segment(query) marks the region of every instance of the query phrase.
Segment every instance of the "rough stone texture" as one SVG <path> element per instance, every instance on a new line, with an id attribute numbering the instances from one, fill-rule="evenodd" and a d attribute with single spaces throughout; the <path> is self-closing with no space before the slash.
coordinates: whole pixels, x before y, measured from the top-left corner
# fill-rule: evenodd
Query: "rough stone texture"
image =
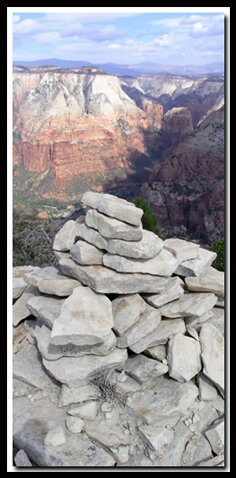
<path id="1" fill-rule="evenodd" d="M 144 354 L 151 358 L 162 361 L 166 359 L 166 346 L 164 345 L 156 345 L 158 346 L 151 347 L 145 350 L 144 349 Z"/>
<path id="2" fill-rule="evenodd" d="M 177 466 L 181 463 L 181 459 L 186 448 L 186 445 L 189 441 L 191 437 L 191 433 L 184 423 L 180 420 L 175 429 L 174 437 L 170 444 L 167 447 L 164 454 L 158 457 L 155 461 L 155 465 L 160 467 L 164 466 L 168 466 L 172 467 Z"/>
<path id="3" fill-rule="evenodd" d="M 205 275 L 198 277 L 186 277 L 185 280 L 187 287 L 190 291 L 205 292 L 211 292 L 221 297 L 224 295 L 224 273 L 217 270 L 212 267 L 210 267 Z"/>
<path id="4" fill-rule="evenodd" d="M 35 328 L 35 337 L 37 342 L 37 346 L 43 358 L 50 360 L 56 360 L 62 357 L 80 357 L 84 355 L 100 355 L 104 356 L 108 354 L 115 348 L 116 344 L 116 339 L 115 335 L 111 332 L 107 337 L 105 342 L 101 344 L 97 344 L 93 346 L 89 345 L 81 346 L 71 344 L 61 345 L 56 345 L 52 343 L 50 335 L 51 335 L 51 331 L 40 321 L 37 321 Z"/>
<path id="5" fill-rule="evenodd" d="M 126 373 L 139 383 L 142 384 L 149 380 L 150 381 L 154 380 L 158 377 L 165 374 L 168 370 L 168 366 L 157 361 L 149 358 L 143 355 L 137 355 L 139 356 L 130 357 L 125 364 L 124 369 Z"/>
<path id="6" fill-rule="evenodd" d="M 217 386 L 222 393 L 224 389 L 224 338 L 215 326 L 211 324 L 203 324 L 200 333 L 200 340 L 202 351 L 201 355 L 204 367 L 203 370 L 204 374 Z"/>
<path id="7" fill-rule="evenodd" d="M 60 315 L 54 322 L 51 335 L 51 339 L 54 344 L 59 345 L 73 344 L 79 346 L 100 344 L 104 342 L 110 333 L 113 326 L 112 308 L 111 301 L 105 296 L 97 294 L 88 287 L 81 287 L 74 289 L 72 295 L 66 300 L 62 306 Z"/>
<path id="8" fill-rule="evenodd" d="M 136 413 L 144 419 L 146 423 L 151 424 L 155 423 L 158 419 L 159 415 L 161 417 L 172 414 L 185 412 L 185 411 L 194 401 L 198 395 L 198 388 L 191 382 L 187 382 L 183 383 L 172 380 L 168 378 L 160 377 L 155 380 L 155 383 L 152 388 L 149 388 L 143 391 L 137 391 L 127 399 L 127 405 Z"/>
<path id="9" fill-rule="evenodd" d="M 169 279 L 166 287 L 164 291 L 159 293 L 160 294 L 145 295 L 144 298 L 148 303 L 157 308 L 162 306 L 172 301 L 181 297 L 184 293 L 183 285 L 184 285 L 182 280 L 178 277 L 174 277 Z"/>
<path id="10" fill-rule="evenodd" d="M 45 325 L 51 329 L 55 320 L 57 319 L 60 314 L 61 308 L 65 300 L 54 297 L 37 296 L 32 298 L 27 301 L 27 307 L 33 316 L 41 320 Z"/>
<path id="11" fill-rule="evenodd" d="M 103 449 L 95 444 L 85 435 L 77 435 L 69 433 L 65 428 L 65 410 L 55 407 L 55 404 L 48 399 L 41 399 L 36 402 L 32 402 L 24 396 L 14 401 L 14 442 L 17 447 L 25 450 L 30 459 L 42 467 L 53 467 L 57 466 L 62 467 L 114 466 L 115 461 L 113 457 Z M 66 443 L 54 447 L 45 446 L 44 441 L 45 437 L 49 430 L 60 425 L 65 430 Z"/>
<path id="12" fill-rule="evenodd" d="M 80 286 L 80 283 L 76 280 L 66 277 L 60 274 L 56 267 L 52 266 L 48 266 L 50 267 L 45 267 L 27 274 L 25 276 L 25 280 L 30 284 L 37 287 L 41 292 L 48 294 L 60 296 L 68 296 L 72 293 L 74 288 Z"/>
<path id="13" fill-rule="evenodd" d="M 102 263 L 103 252 L 102 252 L 94 246 L 81 240 L 78 240 L 72 247 L 70 251 L 70 254 L 73 260 L 75 260 L 78 264 L 85 265 L 101 265 Z"/>
<path id="14" fill-rule="evenodd" d="M 44 441 L 44 445 L 47 447 L 55 447 L 64 444 L 66 440 L 64 430 L 62 426 L 56 426 L 49 430 L 45 437 Z"/>
<path id="15" fill-rule="evenodd" d="M 112 310 L 114 323 L 113 328 L 117 335 L 121 335 L 129 329 L 133 325 L 137 322 L 139 318 L 141 313 L 145 310 L 146 306 L 145 302 L 139 294 L 133 294 L 131 295 L 121 296 L 117 298 L 112 301 Z"/>
<path id="16" fill-rule="evenodd" d="M 31 313 L 27 306 L 28 300 L 40 294 L 37 288 L 33 286 L 28 286 L 25 290 L 21 296 L 15 303 L 13 306 L 13 325 L 16 326 L 20 323 L 19 322 L 25 319 L 31 315 Z"/>
<path id="17" fill-rule="evenodd" d="M 212 449 L 217 455 L 221 454 L 224 450 L 224 419 L 220 418 L 220 419 L 213 423 L 213 424 L 209 429 L 205 431 L 205 434 L 207 438 L 211 445 Z"/>
<path id="18" fill-rule="evenodd" d="M 138 320 L 135 324 L 130 327 L 123 333 L 121 337 L 118 337 L 117 342 L 117 347 L 122 348 L 128 347 L 136 342 L 137 342 L 151 333 L 156 330 L 157 327 L 161 320 L 161 316 L 159 311 L 147 304 L 145 310 L 141 314 Z"/>
<path id="19" fill-rule="evenodd" d="M 72 433 L 76 434 L 80 433 L 84 426 L 84 422 L 81 418 L 77 417 L 71 417 L 73 416 L 66 418 L 66 425 L 68 430 Z"/>
<path id="20" fill-rule="evenodd" d="M 53 249 L 59 251 L 69 251 L 72 247 L 76 239 L 77 233 L 78 223 L 72 220 L 68 220 L 64 225 L 58 232 L 55 237 L 53 245 Z"/>
<path id="21" fill-rule="evenodd" d="M 70 387 L 75 387 L 83 384 L 87 381 L 99 375 L 99 373 L 107 369 L 114 368 L 122 368 L 127 358 L 127 350 L 115 349 L 112 352 L 104 357 L 102 356 L 88 355 L 76 358 L 64 357 L 54 361 L 49 361 L 43 358 L 43 364 L 50 374 L 60 382 Z"/>
<path id="22" fill-rule="evenodd" d="M 105 253 L 103 257 L 103 264 L 108 267 L 122 273 L 138 273 L 155 275 L 160 276 L 171 276 L 175 271 L 178 264 L 176 260 L 173 255 L 166 250 L 162 249 L 160 253 L 152 259 L 146 260 L 131 259 L 108 253 Z"/>
<path id="23" fill-rule="evenodd" d="M 167 358 L 169 369 L 169 375 L 173 378 L 177 380 L 182 382 L 191 380 L 201 369 L 200 351 L 201 353 L 199 342 L 189 337 L 185 336 L 181 334 L 176 334 L 169 340 L 168 349 L 168 353 Z"/>
<path id="24" fill-rule="evenodd" d="M 186 277 L 191 276 L 195 276 L 200 277 L 205 275 L 208 271 L 212 263 L 215 259 L 217 255 L 216 253 L 202 248 L 199 248 L 198 253 L 198 257 L 195 259 L 190 260 L 181 262 L 178 266 L 175 272 L 178 275 Z"/>
<path id="25" fill-rule="evenodd" d="M 148 260 L 154 257 L 159 254 L 163 247 L 163 241 L 155 234 L 147 230 L 143 230 L 143 236 L 141 240 L 133 242 L 115 239 L 107 240 L 107 245 L 105 249 L 110 253 L 131 258 L 142 259 Z"/>
<path id="26" fill-rule="evenodd" d="M 62 384 L 61 389 L 58 405 L 60 407 L 64 407 L 68 405 L 74 404 L 82 402 L 89 400 L 95 400 L 99 398 L 100 398 L 100 392 L 98 388 L 92 384 L 88 383 L 80 386 L 71 388 L 66 385 Z"/>
<path id="27" fill-rule="evenodd" d="M 83 195 L 82 199 L 82 203 L 86 206 L 96 209 L 100 212 L 106 215 L 120 220 L 128 223 L 132 225 L 139 226 L 141 223 L 141 218 L 143 214 L 143 210 L 137 207 L 131 203 L 123 199 L 114 196 L 109 194 L 104 194 L 88 191 Z"/>
<path id="28" fill-rule="evenodd" d="M 29 266 L 17 266 L 13 267 L 13 279 L 16 278 L 24 278 L 24 276 L 25 274 L 33 271 L 39 269 L 39 267 L 35 266 L 27 265 Z"/>
<path id="29" fill-rule="evenodd" d="M 164 446 L 169 444 L 173 439 L 174 437 L 174 432 L 171 430 L 166 429 L 168 428 L 155 427 L 151 425 L 142 425 L 144 426 L 139 426 L 139 429 L 141 433 L 148 445 L 151 449 L 157 451 L 158 453 L 162 453 Z"/>
<path id="30" fill-rule="evenodd" d="M 107 245 L 108 241 L 104 238 L 101 235 L 98 231 L 89 227 L 84 223 L 80 224 L 78 224 L 77 229 L 77 238 L 80 238 L 94 246 L 99 249 L 107 249 Z"/>
<path id="31" fill-rule="evenodd" d="M 91 209 L 87 211 L 85 219 L 86 225 L 97 230 L 103 237 L 111 239 L 120 239 L 130 241 L 140 241 L 142 238 L 142 230 L 141 226 L 132 226 L 128 224 L 100 213 L 95 210 Z"/>
<path id="32" fill-rule="evenodd" d="M 62 272 L 79 280 L 85 285 L 90 287 L 97 292 L 107 294 L 118 293 L 116 294 L 146 293 L 155 293 L 162 291 L 167 281 L 167 279 L 163 277 L 159 277 L 148 274 L 125 274 L 114 271 L 103 266 L 81 266 L 74 263 L 74 261 L 68 257 L 62 257 L 59 261 L 59 265 Z"/>
<path id="33" fill-rule="evenodd" d="M 72 416 L 77 416 L 82 419 L 89 420 L 95 420 L 97 413 L 98 406 L 98 402 L 96 401 L 87 401 L 84 403 L 82 403 L 68 410 L 67 413 Z"/>
<path id="34" fill-rule="evenodd" d="M 213 309 L 210 310 L 199 316 L 185 317 L 185 320 L 186 326 L 193 326 L 197 324 L 201 324 L 208 320 L 209 319 L 214 316 Z"/>
<path id="35" fill-rule="evenodd" d="M 211 293 L 188 293 L 190 294 L 185 294 L 179 299 L 160 308 L 161 315 L 170 318 L 194 316 L 200 316 L 204 314 L 208 311 L 213 308 L 217 301 L 217 297 Z"/>
<path id="36" fill-rule="evenodd" d="M 193 436 L 187 444 L 185 449 L 182 455 L 181 462 L 182 466 L 186 466 L 191 467 L 198 466 L 200 461 L 210 459 L 212 458 L 211 448 L 208 441 L 207 440 L 203 435 L 195 435 L 197 436 Z"/>
<path id="37" fill-rule="evenodd" d="M 170 238 L 172 239 L 166 239 L 164 242 L 164 248 L 170 251 L 176 258 L 179 262 L 185 261 L 197 258 L 200 245 L 191 242 L 180 239 L 174 238 Z"/>
<path id="38" fill-rule="evenodd" d="M 15 465 L 18 467 L 31 467 L 32 465 L 32 464 L 28 458 L 27 455 L 23 449 L 20 449 L 16 454 L 14 458 Z"/>
<path id="39" fill-rule="evenodd" d="M 214 401 L 217 397 L 217 391 L 215 387 L 209 379 L 202 373 L 200 373 L 199 376 L 199 398 L 204 401 Z"/>
<path id="40" fill-rule="evenodd" d="M 27 283 L 25 281 L 22 277 L 16 277 L 18 278 L 13 278 L 13 299 L 16 299 L 20 297 L 26 288 L 27 287 Z"/>
<path id="41" fill-rule="evenodd" d="M 41 389 L 52 387 L 53 383 L 51 379 L 47 374 L 43 367 L 41 362 L 38 356 L 38 352 L 35 346 L 30 344 L 26 344 L 17 354 L 14 354 L 13 361 L 13 377 L 18 379 L 28 384 Z"/>
<path id="42" fill-rule="evenodd" d="M 148 348 L 158 345 L 166 343 L 171 336 L 178 333 L 184 333 L 186 329 L 185 324 L 183 319 L 172 319 L 170 320 L 166 319 L 162 319 L 155 331 L 129 347 L 131 350 L 137 354 L 142 352 Z"/>

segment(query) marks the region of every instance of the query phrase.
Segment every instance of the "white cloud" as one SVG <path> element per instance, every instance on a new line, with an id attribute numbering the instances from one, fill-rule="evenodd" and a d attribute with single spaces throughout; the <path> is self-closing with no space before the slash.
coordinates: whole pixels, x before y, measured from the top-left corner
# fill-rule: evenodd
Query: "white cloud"
<path id="1" fill-rule="evenodd" d="M 60 39 L 61 38 L 59 33 L 57 32 L 43 32 L 36 35 L 35 36 L 36 41 L 42 44 L 46 43 L 45 44 L 59 41 Z"/>
<path id="2" fill-rule="evenodd" d="M 113 43 L 109 45 L 108 44 L 108 48 L 114 50 L 118 50 L 122 49 L 122 45 L 121 44 Z"/>
<path id="3" fill-rule="evenodd" d="M 170 35 L 166 34 L 161 36 L 160 37 L 155 39 L 153 42 L 154 46 L 163 47 L 167 46 L 171 44 L 171 40 Z"/>
<path id="4" fill-rule="evenodd" d="M 16 23 L 20 21 L 20 15 L 16 14 L 14 14 L 13 17 L 13 23 Z"/>
<path id="5" fill-rule="evenodd" d="M 26 19 L 20 22 L 15 23 L 14 26 L 14 33 L 21 34 L 28 33 L 39 29 L 40 25 L 40 23 L 36 20 L 29 18 L 30 19 Z"/>
<path id="6" fill-rule="evenodd" d="M 196 32 L 202 32 L 206 31 L 206 26 L 205 28 L 201 22 L 197 22 L 193 24 L 193 31 Z"/>

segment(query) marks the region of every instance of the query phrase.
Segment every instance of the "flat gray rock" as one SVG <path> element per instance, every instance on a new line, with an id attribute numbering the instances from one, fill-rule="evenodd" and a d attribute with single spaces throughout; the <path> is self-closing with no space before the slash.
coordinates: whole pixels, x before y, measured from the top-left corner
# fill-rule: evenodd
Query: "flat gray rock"
<path id="1" fill-rule="evenodd" d="M 65 274 L 80 280 L 81 283 L 90 287 L 97 292 L 107 294 L 115 293 L 118 294 L 145 293 L 156 293 L 162 291 L 167 282 L 167 279 L 163 277 L 159 277 L 148 274 L 125 274 L 114 271 L 103 266 L 83 266 L 76 264 L 73 260 L 64 256 L 59 259 L 59 264 L 61 271 Z"/>
<path id="2" fill-rule="evenodd" d="M 186 261 L 181 262 L 177 268 L 175 272 L 175 274 L 186 277 L 191 276 L 195 276 L 199 277 L 205 275 L 209 269 L 212 263 L 215 259 L 217 255 L 216 253 L 202 248 L 199 248 L 198 253 L 198 257 L 195 259 L 193 259 Z"/>
<path id="3" fill-rule="evenodd" d="M 190 337 L 185 336 L 182 334 L 176 334 L 169 340 L 168 347 L 168 351 L 167 360 L 169 368 L 169 375 L 176 380 L 182 382 L 191 380 L 194 376 L 198 374 L 201 369 L 200 348 L 199 342 Z"/>
<path id="4" fill-rule="evenodd" d="M 71 388 L 66 385 L 62 384 L 61 389 L 58 405 L 58 407 L 63 407 L 74 404 L 85 402 L 89 400 L 96 400 L 101 398 L 101 393 L 98 387 L 92 384 L 87 383 L 83 385 L 76 387 Z"/>
<path id="5" fill-rule="evenodd" d="M 89 191 L 84 194 L 82 198 L 82 202 L 85 206 L 93 208 L 108 216 L 115 218 L 133 225 L 139 226 L 141 223 L 141 218 L 143 214 L 143 210 L 137 207 L 133 204 L 125 200 L 109 194 L 98 193 Z"/>
<path id="6" fill-rule="evenodd" d="M 32 315 L 39 319 L 51 329 L 55 320 L 57 319 L 60 314 L 61 308 L 65 300 L 66 299 L 60 299 L 56 297 L 35 296 L 37 297 L 33 297 L 27 301 L 27 307 Z"/>
<path id="7" fill-rule="evenodd" d="M 24 276 L 25 274 L 33 271 L 34 270 L 40 269 L 39 267 L 35 266 L 27 265 L 29 266 L 17 266 L 13 267 L 13 278 L 24 278 Z"/>
<path id="8" fill-rule="evenodd" d="M 64 276 L 60 273 L 56 267 L 52 266 L 48 266 L 32 272 L 25 275 L 25 279 L 27 283 L 37 287 L 41 292 L 52 295 L 62 296 L 68 296 L 72 293 L 74 288 L 81 285 L 78 281 Z"/>
<path id="9" fill-rule="evenodd" d="M 216 302 L 216 307 L 223 308 L 225 307 L 224 298 L 225 297 L 218 297 L 217 304 Z"/>
<path id="10" fill-rule="evenodd" d="M 217 395 L 217 391 L 215 387 L 209 379 L 202 373 L 200 373 L 199 376 L 199 384 L 198 382 L 199 388 L 199 398 L 204 401 L 212 401 L 216 399 L 218 394 Z"/>
<path id="11" fill-rule="evenodd" d="M 156 345 L 158 346 L 151 347 L 145 350 L 144 351 L 143 353 L 149 357 L 157 360 L 162 361 L 166 359 L 166 354 L 167 356 L 166 350 L 166 346 L 164 345 Z"/>
<path id="12" fill-rule="evenodd" d="M 185 320 L 186 326 L 193 326 L 197 324 L 201 324 L 207 321 L 214 316 L 213 310 L 215 309 L 213 307 L 212 309 L 199 316 L 197 315 L 190 317 L 185 317 Z"/>
<path id="13" fill-rule="evenodd" d="M 63 427 L 59 425 L 54 427 L 49 430 L 44 439 L 44 445 L 47 447 L 56 447 L 65 443 L 66 441 L 66 439 L 64 429 Z"/>
<path id="14" fill-rule="evenodd" d="M 82 385 L 97 376 L 106 369 L 123 367 L 124 364 L 127 358 L 127 351 L 124 349 L 114 349 L 109 355 L 105 356 L 88 355 L 76 358 L 64 357 L 54 361 L 49 361 L 43 358 L 43 364 L 47 370 L 55 379 L 69 387 L 74 387 Z"/>
<path id="15" fill-rule="evenodd" d="M 224 389 L 224 338 L 217 328 L 214 325 L 205 323 L 202 327 L 200 333 L 200 340 L 202 351 L 201 355 L 204 367 L 203 370 L 204 374 L 214 383 L 222 393 Z"/>
<path id="16" fill-rule="evenodd" d="M 145 310 L 141 314 L 138 320 L 135 324 L 130 327 L 123 333 L 121 337 L 118 337 L 117 342 L 117 347 L 122 348 L 128 347 L 133 344 L 139 341 L 151 333 L 156 330 L 157 327 L 161 320 L 161 316 L 158 310 L 154 308 L 147 304 Z"/>
<path id="17" fill-rule="evenodd" d="M 156 329 L 156 330 L 139 341 L 129 347 L 132 351 L 138 354 L 149 348 L 162 344 L 166 343 L 171 336 L 178 333 L 183 333 L 184 335 L 186 329 L 185 324 L 183 319 L 172 319 L 170 320 L 166 319 L 162 319 Z"/>
<path id="18" fill-rule="evenodd" d="M 39 350 L 42 357 L 48 360 L 56 360 L 62 357 L 80 357 L 86 355 L 100 355 L 104 356 L 109 354 L 116 346 L 116 339 L 115 335 L 111 332 L 107 337 L 105 342 L 101 344 L 81 346 L 71 344 L 61 345 L 56 345 L 52 343 L 51 338 L 51 330 L 40 321 L 37 321 L 35 328 L 35 336 L 37 343 L 38 350 Z"/>
<path id="19" fill-rule="evenodd" d="M 26 288 L 28 284 L 25 281 L 22 277 L 16 277 L 18 278 L 13 278 L 13 299 L 16 299 L 20 297 Z"/>
<path id="20" fill-rule="evenodd" d="M 78 417 L 74 417 L 70 416 L 71 417 L 66 418 L 66 425 L 68 430 L 72 433 L 77 434 L 81 432 L 84 426 L 84 422 L 82 419 Z"/>
<path id="21" fill-rule="evenodd" d="M 74 289 L 72 295 L 62 304 L 60 315 L 54 322 L 51 334 L 51 341 L 56 345 L 63 345 L 72 344 L 81 346 L 101 344 L 106 341 L 111 332 L 113 325 L 112 307 L 111 302 L 106 296 L 96 293 L 89 288 L 82 286 Z"/>
<path id="22" fill-rule="evenodd" d="M 146 423 L 151 424 L 157 423 L 159 417 L 165 417 L 169 415 L 183 413 L 194 401 L 198 395 L 198 388 L 191 382 L 180 383 L 169 378 L 161 377 L 156 379 L 152 387 L 136 392 L 127 398 L 127 405 L 137 414 L 143 418 Z"/>
<path id="23" fill-rule="evenodd" d="M 103 238 L 99 232 L 89 227 L 84 223 L 80 224 L 78 224 L 77 229 L 77 238 L 80 238 L 94 246 L 99 249 L 103 249 L 107 250 L 107 246 L 108 242 L 105 238 Z"/>
<path id="24" fill-rule="evenodd" d="M 138 273 L 155 275 L 160 276 L 170 276 L 174 273 L 176 269 L 178 264 L 176 260 L 173 255 L 166 250 L 162 249 L 158 255 L 151 259 L 145 260 L 122 257 L 118 255 L 114 255 L 109 253 L 105 253 L 103 257 L 103 264 L 108 267 L 122 273 Z"/>
<path id="25" fill-rule="evenodd" d="M 150 425 L 143 425 L 138 427 L 141 433 L 144 440 L 151 449 L 159 453 L 159 454 L 163 452 L 164 447 L 169 444 L 173 440 L 174 436 L 174 434 L 173 430 L 170 430 L 164 427 L 157 427 Z"/>
<path id="26" fill-rule="evenodd" d="M 147 230 L 143 230 L 143 236 L 141 240 L 136 242 L 133 242 L 116 239 L 111 239 L 107 241 L 107 245 L 106 250 L 111 253 L 126 257 L 146 260 L 154 257 L 159 254 L 163 247 L 163 241 L 157 235 L 152 232 Z"/>
<path id="27" fill-rule="evenodd" d="M 117 335 L 121 335 L 133 325 L 137 322 L 139 318 L 141 313 L 146 309 L 146 303 L 139 294 L 132 294 L 128 295 L 120 296 L 112 301 L 112 310 L 114 323 L 113 328 Z"/>
<path id="28" fill-rule="evenodd" d="M 191 437 L 191 433 L 181 420 L 180 420 L 175 428 L 174 437 L 170 444 L 166 448 L 165 452 L 157 457 L 154 462 L 156 466 L 161 467 L 176 467 L 180 466 L 183 454 L 186 448 L 186 446 L 189 441 Z"/>
<path id="29" fill-rule="evenodd" d="M 16 446 L 25 450 L 29 458 L 41 467 L 86 467 L 90 466 L 95 467 L 97 466 L 104 467 L 114 466 L 115 462 L 111 455 L 102 448 L 93 443 L 85 434 L 74 435 L 65 429 L 65 410 L 56 407 L 49 399 L 43 399 L 36 402 L 30 402 L 27 398 L 23 397 L 18 399 L 14 400 L 14 442 Z M 44 440 L 48 432 L 52 429 L 58 426 L 63 427 L 66 441 L 60 445 L 56 446 L 45 446 Z"/>
<path id="30" fill-rule="evenodd" d="M 173 302 L 167 304 L 160 308 L 160 312 L 162 316 L 170 318 L 200 316 L 204 314 L 213 308 L 217 301 L 217 297 L 211 293 L 188 293 L 190 294 L 185 294 L 181 297 Z"/>
<path id="31" fill-rule="evenodd" d="M 180 262 L 189 260 L 197 258 L 199 250 L 199 245 L 192 242 L 186 241 L 181 239 L 173 238 L 169 238 L 171 239 L 166 239 L 164 242 L 164 248 L 171 252 L 177 259 Z"/>
<path id="32" fill-rule="evenodd" d="M 82 240 L 78 240 L 72 247 L 70 251 L 70 254 L 73 260 L 79 264 L 84 265 L 101 265 L 102 263 L 103 252 L 92 245 Z"/>
<path id="33" fill-rule="evenodd" d="M 164 291 L 159 293 L 160 294 L 155 294 L 145 295 L 144 298 L 148 303 L 157 308 L 158 308 L 181 297 L 184 293 L 184 287 L 183 289 L 184 284 L 182 280 L 178 277 L 171 277 L 168 281 L 167 285 Z"/>
<path id="34" fill-rule="evenodd" d="M 58 232 L 55 237 L 53 245 L 53 249 L 59 251 L 69 251 L 72 247 L 76 239 L 77 233 L 78 223 L 75 222 L 77 221 L 69 220 L 63 226 Z"/>
<path id="35" fill-rule="evenodd" d="M 20 449 L 16 454 L 14 458 L 15 465 L 18 467 L 32 467 L 32 464 L 28 458 L 29 457 L 27 455 L 23 449 Z"/>
<path id="36" fill-rule="evenodd" d="M 89 209 L 86 214 L 85 221 L 86 225 L 97 230 L 103 237 L 110 239 L 120 239 L 128 241 L 140 241 L 142 238 L 142 226 L 133 226 L 126 223 L 110 217 L 104 215 L 93 209 Z"/>
<path id="37" fill-rule="evenodd" d="M 148 381 L 150 381 L 168 372 L 168 366 L 162 363 L 147 357 L 143 355 L 134 356 L 129 358 L 125 364 L 124 367 L 125 372 L 129 375 L 135 380 L 139 383 L 142 384 Z"/>
<path id="38" fill-rule="evenodd" d="M 26 344 L 17 354 L 14 354 L 13 361 L 13 377 L 20 380 L 25 383 L 40 389 L 50 388 L 53 384 L 52 380 L 48 375 L 43 366 L 37 350 L 35 346 L 30 344 Z"/>
<path id="39" fill-rule="evenodd" d="M 224 420 L 225 419 L 221 418 L 214 422 L 212 426 L 205 431 L 205 435 L 207 438 L 215 454 L 219 455 L 224 452 Z"/>
<path id="40" fill-rule="evenodd" d="M 186 277 L 185 282 L 187 286 L 188 290 L 192 291 L 201 292 L 211 292 L 223 298 L 224 294 L 224 273 L 217 270 L 210 266 L 206 274 L 200 277 Z"/>
<path id="41" fill-rule="evenodd" d="M 37 288 L 33 286 L 28 286 L 25 290 L 21 296 L 15 303 L 13 306 L 13 325 L 16 326 L 24 319 L 25 319 L 31 315 L 31 313 L 27 306 L 28 301 L 32 298 L 40 294 Z"/>
<path id="42" fill-rule="evenodd" d="M 208 460 L 212 458 L 211 448 L 207 439 L 202 435 L 196 435 L 191 438 L 187 444 L 182 456 L 181 460 L 181 464 L 184 468 L 185 466 L 190 467 L 198 466 L 202 460 Z"/>
<path id="43" fill-rule="evenodd" d="M 95 420 L 97 414 L 98 406 L 98 402 L 94 400 L 90 400 L 92 401 L 87 401 L 83 403 L 81 403 L 68 410 L 67 413 L 71 416 L 75 416 L 85 420 Z"/>

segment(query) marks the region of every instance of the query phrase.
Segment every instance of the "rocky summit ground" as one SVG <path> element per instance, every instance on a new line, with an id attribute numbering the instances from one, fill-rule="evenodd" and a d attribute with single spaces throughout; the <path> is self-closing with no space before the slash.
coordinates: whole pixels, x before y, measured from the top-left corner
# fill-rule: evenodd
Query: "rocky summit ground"
<path id="1" fill-rule="evenodd" d="M 193 242 L 172 238 L 163 241 L 156 235 L 142 229 L 142 210 L 123 200 L 107 194 L 88 192 L 81 198 L 87 214 L 75 220 L 67 221 L 56 235 L 53 248 L 59 265 L 41 268 L 33 266 L 15 267 L 13 273 L 13 331 L 14 445 L 16 449 L 14 463 L 16 467 L 170 467 L 202 468 L 224 467 L 224 274 L 211 266 L 216 255 Z"/>

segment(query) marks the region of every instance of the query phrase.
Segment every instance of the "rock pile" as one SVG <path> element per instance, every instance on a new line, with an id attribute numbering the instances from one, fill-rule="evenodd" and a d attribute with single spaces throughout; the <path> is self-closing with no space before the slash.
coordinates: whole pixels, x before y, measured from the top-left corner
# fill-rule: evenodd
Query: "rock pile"
<path id="1" fill-rule="evenodd" d="M 153 233 L 142 229 L 142 210 L 123 200 L 107 194 L 88 192 L 82 197 L 87 214 L 75 221 L 68 221 L 56 235 L 53 246 L 58 262 L 58 267 L 18 267 L 14 269 L 14 302 L 13 310 L 14 332 L 14 442 L 16 447 L 25 451 L 31 460 L 40 466 L 116 466 L 223 466 L 224 440 L 224 275 L 211 266 L 216 254 L 202 248 L 197 244 L 173 238 L 163 241 Z"/>

